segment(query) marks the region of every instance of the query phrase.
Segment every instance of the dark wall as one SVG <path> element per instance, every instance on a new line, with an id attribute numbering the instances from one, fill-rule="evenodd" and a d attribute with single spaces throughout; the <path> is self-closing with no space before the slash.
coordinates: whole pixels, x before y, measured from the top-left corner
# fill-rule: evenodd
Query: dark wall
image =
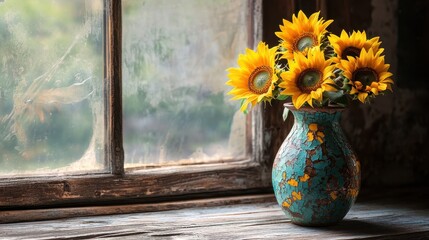
<path id="1" fill-rule="evenodd" d="M 363 185 L 392 185 L 425 184 L 429 183 L 429 144 L 426 143 L 428 136 L 429 113 L 427 109 L 429 102 L 429 90 L 427 82 L 429 78 L 424 74 L 424 69 L 428 67 L 427 53 L 428 49 L 427 43 L 429 39 L 426 31 L 429 27 L 428 21 L 424 9 L 428 9 L 428 1 L 422 0 L 413 1 L 401 0 L 367 0 L 363 1 L 349 1 L 350 14 L 346 16 L 347 21 L 336 21 L 336 27 L 350 29 L 365 29 L 369 36 L 380 36 L 386 56 L 386 62 L 390 63 L 395 82 L 394 92 L 377 98 L 372 104 L 355 104 L 343 115 L 343 126 L 362 163 Z M 336 15 L 338 11 L 331 5 L 328 9 L 328 17 Z M 333 0 L 328 2 L 333 5 Z"/>
<path id="2" fill-rule="evenodd" d="M 429 108 L 429 60 L 429 39 L 427 31 L 429 27 L 428 13 L 429 1 L 423 0 L 362 0 L 358 1 L 344 0 L 309 1 L 264 1 L 264 40 L 271 44 L 276 44 L 278 40 L 273 35 L 281 21 L 280 16 L 290 20 L 289 12 L 297 12 L 300 8 L 308 15 L 320 8 L 326 19 L 333 19 L 334 23 L 328 29 L 338 35 L 343 28 L 348 32 L 355 30 L 366 30 L 368 37 L 380 36 L 386 57 L 386 62 L 390 64 L 395 84 L 393 92 L 377 98 L 370 104 L 353 103 L 344 113 L 342 121 L 343 127 L 362 164 L 362 186 L 415 185 L 425 185 L 429 183 L 429 146 L 428 142 Z M 266 16 L 268 10 L 272 11 L 270 16 Z M 281 9 L 277 14 L 272 13 L 277 9 Z"/>

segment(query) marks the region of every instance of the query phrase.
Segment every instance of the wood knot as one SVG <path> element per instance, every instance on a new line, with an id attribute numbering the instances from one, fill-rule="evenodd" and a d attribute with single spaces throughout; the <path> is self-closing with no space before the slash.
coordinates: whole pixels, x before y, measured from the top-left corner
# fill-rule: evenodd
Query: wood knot
<path id="1" fill-rule="evenodd" d="M 63 191 L 66 192 L 71 192 L 71 188 L 68 182 L 64 182 L 63 185 Z"/>

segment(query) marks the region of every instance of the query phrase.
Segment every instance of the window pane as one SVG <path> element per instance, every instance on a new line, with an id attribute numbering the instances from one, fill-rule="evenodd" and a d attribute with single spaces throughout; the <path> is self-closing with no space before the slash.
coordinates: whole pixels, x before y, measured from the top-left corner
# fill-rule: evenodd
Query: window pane
<path id="1" fill-rule="evenodd" d="M 1 0 L 0 5 L 0 154 L 0 177 L 20 174 L 58 173 L 104 169 L 103 156 L 103 62 L 103 0 Z"/>
<path id="2" fill-rule="evenodd" d="M 237 112 L 240 103 L 230 101 L 226 93 L 229 89 L 225 84 L 227 79 L 226 68 L 236 65 L 236 56 L 246 48 L 249 36 L 248 27 L 248 0 L 222 0 L 212 1 L 190 0 L 123 0 L 123 98 L 124 120 L 124 142 L 126 167 L 148 165 L 189 163 L 216 160 L 225 160 L 243 158 L 245 151 L 245 115 Z"/>

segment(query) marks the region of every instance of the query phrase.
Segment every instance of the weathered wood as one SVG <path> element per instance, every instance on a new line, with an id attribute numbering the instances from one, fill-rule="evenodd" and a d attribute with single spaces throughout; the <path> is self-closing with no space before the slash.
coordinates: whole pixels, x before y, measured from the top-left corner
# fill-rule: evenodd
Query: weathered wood
<path id="1" fill-rule="evenodd" d="M 106 78 L 104 95 L 105 99 L 105 159 L 106 167 L 109 168 L 114 175 L 124 175 L 124 154 L 123 143 L 122 120 L 122 27 L 121 0 L 106 0 L 105 3 L 105 55 L 105 78 Z"/>
<path id="2" fill-rule="evenodd" d="M 137 202 L 147 201 L 156 197 L 161 197 L 188 195 L 199 193 L 210 193 L 222 195 L 226 191 L 246 190 L 266 188 L 271 188 L 267 176 L 262 176 L 260 165 L 249 160 L 225 164 L 220 163 L 189 166 L 168 167 L 149 170 L 131 172 L 123 176 L 115 176 L 107 174 L 80 176 L 44 177 L 13 180 L 0 182 L 0 210 L 23 207 L 29 208 L 37 206 L 52 206 L 76 204 L 101 204 L 127 200 Z"/>
<path id="3" fill-rule="evenodd" d="M 184 239 L 425 239 L 429 238 L 429 211 L 427 207 L 427 194 L 422 198 L 417 198 L 405 196 L 389 199 L 369 201 L 364 203 L 357 203 L 342 222 L 335 226 L 312 228 L 296 226 L 290 223 L 276 203 L 270 201 L 265 203 L 198 208 L 158 212 L 127 214 L 109 216 L 85 217 L 52 221 L 6 224 L 0 225 L 0 237 L 6 239 L 86 239 L 90 238 L 133 239 L 175 238 Z M 398 203 L 397 199 L 405 200 Z"/>
<path id="4" fill-rule="evenodd" d="M 259 194 L 257 195 L 244 195 L 228 197 L 214 198 L 208 198 L 196 200 L 192 200 L 156 203 L 136 204 L 121 205 L 101 206 L 69 208 L 55 208 L 26 210 L 18 210 L 0 211 L 0 223 L 8 223 L 30 221 L 51 220 L 85 216 L 97 216 L 118 214 L 161 211 L 182 209 L 186 208 L 209 207 L 235 204 L 256 203 L 270 202 L 274 201 L 274 196 L 271 194 Z"/>

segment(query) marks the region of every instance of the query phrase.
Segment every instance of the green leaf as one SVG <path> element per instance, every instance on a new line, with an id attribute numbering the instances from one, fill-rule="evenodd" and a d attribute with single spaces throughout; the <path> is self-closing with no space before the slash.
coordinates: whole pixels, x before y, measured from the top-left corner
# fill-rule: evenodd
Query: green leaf
<path id="1" fill-rule="evenodd" d="M 323 98 L 322 99 L 322 106 L 327 106 L 329 102 L 329 98 L 325 97 Z"/>
<path id="2" fill-rule="evenodd" d="M 281 100 L 285 100 L 289 98 L 291 96 L 285 95 L 281 95 L 281 94 L 277 96 L 277 99 L 283 101 Z"/>
<path id="3" fill-rule="evenodd" d="M 329 85 L 333 87 L 338 90 L 342 89 L 336 84 L 326 83 Z"/>
<path id="4" fill-rule="evenodd" d="M 352 87 L 352 85 L 350 84 L 346 84 L 341 88 L 345 91 L 343 92 L 347 92 L 347 93 L 351 91 Z"/>
<path id="5" fill-rule="evenodd" d="M 324 96 L 332 101 L 334 101 L 339 98 L 343 96 L 344 96 L 344 92 L 341 90 L 339 91 L 334 92 L 332 91 L 325 91 L 323 94 Z"/>
<path id="6" fill-rule="evenodd" d="M 335 102 L 337 104 L 343 107 L 347 106 L 348 105 L 348 101 L 346 95 L 343 95 L 343 96 L 336 99 Z"/>
<path id="7" fill-rule="evenodd" d="M 248 111 L 247 107 L 243 112 L 246 116 L 247 115 L 249 111 Z M 244 103 L 246 99 L 243 99 L 241 100 L 240 109 L 241 107 Z"/>

